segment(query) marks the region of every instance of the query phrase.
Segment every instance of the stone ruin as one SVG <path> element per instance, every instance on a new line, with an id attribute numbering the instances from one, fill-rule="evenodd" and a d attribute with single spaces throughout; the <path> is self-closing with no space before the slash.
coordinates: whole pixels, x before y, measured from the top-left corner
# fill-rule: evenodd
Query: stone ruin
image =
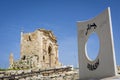
<path id="1" fill-rule="evenodd" d="M 48 30 L 42 29 L 37 29 L 36 31 L 29 33 L 25 33 L 21 32 L 21 39 L 20 48 L 21 46 L 20 53 L 20 59 L 16 61 L 15 62 L 13 56 L 12 52 L 10 55 L 10 59 L 9 57 L 10 64 L 9 68 L 12 69 L 22 69 L 37 68 L 51 68 L 59 66 L 61 66 L 61 64 L 58 60 L 58 47 L 57 40 L 53 33 L 51 33 L 53 32 Z"/>

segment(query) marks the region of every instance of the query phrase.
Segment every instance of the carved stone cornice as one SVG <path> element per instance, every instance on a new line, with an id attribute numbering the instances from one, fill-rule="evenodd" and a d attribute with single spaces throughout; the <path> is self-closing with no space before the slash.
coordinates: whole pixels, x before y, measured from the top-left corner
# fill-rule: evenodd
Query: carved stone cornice
<path id="1" fill-rule="evenodd" d="M 57 40 L 52 31 L 43 29 L 38 29 L 38 31 L 43 32 L 44 35 L 47 36 L 53 41 L 57 42 Z"/>

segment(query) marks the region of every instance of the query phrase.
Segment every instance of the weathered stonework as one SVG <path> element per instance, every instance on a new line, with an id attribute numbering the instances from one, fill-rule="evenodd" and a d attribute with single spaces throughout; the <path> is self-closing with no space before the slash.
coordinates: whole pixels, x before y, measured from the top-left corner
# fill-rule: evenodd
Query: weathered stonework
<path id="1" fill-rule="evenodd" d="M 49 68 L 53 67 L 60 66 L 60 64 L 58 60 L 58 47 L 57 40 L 53 33 L 51 32 L 53 31 L 50 31 L 42 29 L 37 29 L 36 31 L 29 33 L 25 33 L 21 32 L 21 45 L 20 60 L 16 61 L 13 61 L 13 58 L 11 54 L 10 57 L 10 68 L 36 68 L 34 67 L 43 68 Z"/>

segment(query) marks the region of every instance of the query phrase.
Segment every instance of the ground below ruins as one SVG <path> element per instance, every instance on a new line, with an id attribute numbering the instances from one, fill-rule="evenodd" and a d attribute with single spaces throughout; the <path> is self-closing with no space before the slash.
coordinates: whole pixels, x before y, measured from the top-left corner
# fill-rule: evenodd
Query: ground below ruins
<path id="1" fill-rule="evenodd" d="M 0 73 L 0 80 L 75 80 L 79 78 L 78 71 L 78 69 L 74 69 L 71 67 L 59 67 L 61 68 L 48 69 L 42 70 L 38 69 L 34 70 L 16 70 L 2 71 Z"/>
<path id="2" fill-rule="evenodd" d="M 4 71 L 0 71 L 0 80 L 79 80 L 79 76 L 78 71 L 79 73 L 78 69 L 73 69 L 73 68 L 69 66 L 65 66 L 65 67 L 54 68 L 48 69 L 43 69 L 45 70 L 40 69 L 36 69 L 30 70 L 31 69 L 27 70 L 12 70 Z M 118 70 L 118 73 L 119 75 L 113 77 L 109 77 L 101 79 L 88 79 L 91 80 L 120 80 L 120 71 L 118 67 L 119 72 Z"/>

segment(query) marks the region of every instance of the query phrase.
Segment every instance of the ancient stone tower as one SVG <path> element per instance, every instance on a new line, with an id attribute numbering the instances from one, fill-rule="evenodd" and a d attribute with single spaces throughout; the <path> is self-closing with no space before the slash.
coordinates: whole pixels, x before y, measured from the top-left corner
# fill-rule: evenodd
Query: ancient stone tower
<path id="1" fill-rule="evenodd" d="M 13 67 L 17 68 L 15 67 L 23 68 L 23 67 L 27 68 L 25 67 L 31 68 L 35 67 L 42 68 L 49 68 L 59 66 L 60 64 L 58 60 L 58 47 L 57 40 L 53 33 L 51 32 L 53 31 L 50 31 L 42 29 L 37 29 L 36 31 L 29 33 L 25 33 L 21 32 L 21 45 L 20 60 L 18 61 L 14 61 L 13 63 Z M 21 65 L 22 64 L 24 65 Z"/>

